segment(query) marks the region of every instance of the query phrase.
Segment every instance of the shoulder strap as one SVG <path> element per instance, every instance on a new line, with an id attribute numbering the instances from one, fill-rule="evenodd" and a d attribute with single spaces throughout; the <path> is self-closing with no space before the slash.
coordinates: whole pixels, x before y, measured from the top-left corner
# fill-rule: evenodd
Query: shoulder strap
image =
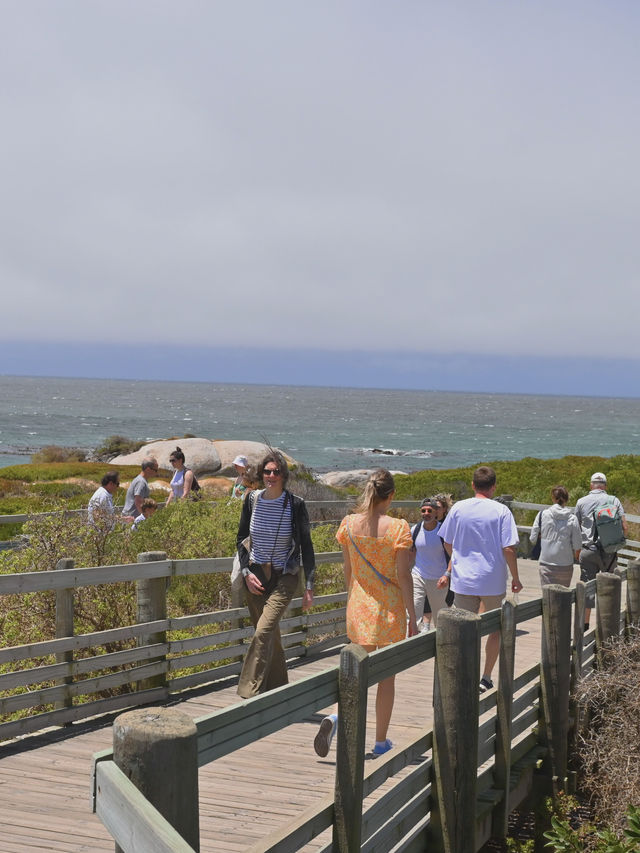
<path id="1" fill-rule="evenodd" d="M 393 585 L 398 586 L 396 583 L 388 578 L 376 569 L 362 553 L 353 539 L 348 521 L 346 523 L 347 531 L 352 544 L 356 551 L 363 560 L 373 571 L 385 587 L 389 582 Z"/>
<path id="2" fill-rule="evenodd" d="M 420 531 L 422 528 L 422 521 L 419 521 L 414 527 L 412 531 L 412 539 L 414 546 L 418 535 L 419 535 Z"/>

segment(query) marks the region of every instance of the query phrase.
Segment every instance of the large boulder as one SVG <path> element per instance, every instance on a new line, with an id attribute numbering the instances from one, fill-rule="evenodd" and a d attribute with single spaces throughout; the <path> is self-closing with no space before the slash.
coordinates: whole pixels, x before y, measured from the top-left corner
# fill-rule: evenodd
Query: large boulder
<path id="1" fill-rule="evenodd" d="M 264 443 L 252 441 L 232 440 L 214 440 L 213 443 L 221 463 L 219 474 L 225 476 L 236 476 L 236 472 L 232 461 L 239 455 L 246 456 L 250 465 L 257 466 L 261 461 L 269 449 Z M 293 460 L 284 453 L 286 459 L 291 463 Z"/>
<path id="2" fill-rule="evenodd" d="M 356 469 L 344 471 L 334 471 L 316 475 L 316 479 L 324 484 L 333 488 L 343 488 L 353 486 L 359 488 L 363 488 L 370 476 L 376 469 Z M 391 474 L 400 474 L 406 472 L 396 471 L 392 471 Z"/>
<path id="3" fill-rule="evenodd" d="M 342 488 L 350 486 L 354 486 L 359 488 L 363 487 L 374 469 L 356 469 L 345 471 L 334 471 L 317 475 L 317 479 L 324 484 L 333 488 Z"/>
<path id="4" fill-rule="evenodd" d="M 169 457 L 178 445 L 185 455 L 185 465 L 193 470 L 198 477 L 215 475 L 236 477 L 233 461 L 238 455 L 246 456 L 250 465 L 257 465 L 262 459 L 269 449 L 264 443 L 252 441 L 214 440 L 202 438 L 183 438 L 181 439 L 159 440 L 143 445 L 137 452 L 115 457 L 110 463 L 115 468 L 121 465 L 140 465 L 143 459 L 150 456 L 156 457 L 160 468 L 171 470 Z M 287 454 L 283 454 L 290 465 L 298 463 Z"/>
<path id="5" fill-rule="evenodd" d="M 110 463 L 115 469 L 120 465 L 140 465 L 143 459 L 152 456 L 156 458 L 161 469 L 173 470 L 168 458 L 178 445 L 184 454 L 186 466 L 195 472 L 198 477 L 220 473 L 221 463 L 215 444 L 212 440 L 201 438 L 181 438 L 175 439 L 154 441 L 147 444 L 134 453 L 117 456 Z"/>

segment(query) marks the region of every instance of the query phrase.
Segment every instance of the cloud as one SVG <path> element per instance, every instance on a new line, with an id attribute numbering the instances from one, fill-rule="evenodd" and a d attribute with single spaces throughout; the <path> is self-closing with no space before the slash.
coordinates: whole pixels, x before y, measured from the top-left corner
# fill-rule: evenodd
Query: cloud
<path id="1" fill-rule="evenodd" d="M 606 357 L 635 356 L 635 320 L 640 301 L 636 154 L 639 138 L 637 27 L 639 13 L 631 3 L 605 8 L 599 3 L 535 4 L 431 4 L 252 2 L 237 4 L 136 0 L 126 4 L 34 1 L 3 6 L 2 106 L 0 254 L 4 328 L 15 341 L 86 341 L 211 344 L 329 349 L 578 355 L 592 351 L 592 331 L 605 341 Z"/>

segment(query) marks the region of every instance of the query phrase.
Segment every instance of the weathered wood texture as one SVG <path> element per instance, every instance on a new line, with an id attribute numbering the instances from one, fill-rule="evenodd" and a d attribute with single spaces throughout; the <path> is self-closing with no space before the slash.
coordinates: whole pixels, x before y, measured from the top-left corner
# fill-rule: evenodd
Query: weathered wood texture
<path id="1" fill-rule="evenodd" d="M 320 720 L 336 700 L 329 677 L 315 712 L 281 729 L 274 722 L 273 733 L 256 744 L 242 747 L 230 754 L 213 726 L 210 730 L 210 755 L 201 755 L 199 760 L 220 756 L 200 769 L 200 816 L 202 849 L 234 853 L 250 848 L 265 850 L 268 839 L 285 834 L 284 826 L 289 820 L 303 824 L 303 814 L 318 814 L 317 826 L 328 825 L 335 774 L 335 750 L 324 761 L 316 757 L 311 744 Z M 93 753 L 110 745 L 111 731 L 104 720 L 91 723 L 77 723 L 69 729 L 51 731 L 0 747 L 0 783 L 3 794 L 0 811 L 3 828 L 3 851 L 113 851 L 113 840 L 97 817 L 88 813 L 87 794 Z M 380 815 L 370 807 L 388 792 L 389 781 L 372 793 L 367 778 L 379 778 L 398 762 L 422 756 L 431 744 L 424 730 L 432 724 L 433 662 L 422 662 L 396 677 L 396 702 L 390 732 L 397 748 L 374 763 L 365 762 L 374 772 L 365 774 L 363 834 L 376 826 L 377 841 L 372 840 L 371 849 L 387 850 L 393 849 L 394 827 L 380 822 Z M 520 732 L 523 739 L 514 750 L 515 760 L 532 746 L 529 733 L 537 718 L 535 686 L 529 687 L 540 657 L 541 619 L 534 617 L 540 606 L 526 601 L 540 596 L 537 565 L 521 562 L 521 576 L 526 586 L 520 597 L 525 606 L 518 609 L 514 689 L 520 691 L 513 705 L 513 734 Z M 211 711 L 237 704 L 235 678 L 185 697 L 179 707 L 197 720 L 209 719 Z M 292 667 L 290 677 L 293 683 L 326 670 L 335 658 L 316 656 Z M 397 813 L 404 820 L 416 820 L 416 839 L 424 829 L 426 796 L 423 792 L 420 806 L 410 797 Z M 319 851 L 331 843 L 330 831 L 309 839 L 307 828 L 300 828 L 304 851 Z M 410 764 L 401 774 L 409 786 L 426 782 L 422 792 L 429 790 L 425 777 L 415 779 L 416 766 Z M 374 743 L 374 703 L 369 700 L 367 712 L 367 744 Z M 422 635 L 414 645 L 426 648 L 434 635 Z M 494 693 L 481 699 L 486 710 L 495 705 Z M 479 777 L 478 791 L 491 787 L 487 775 Z M 524 623 L 519 615 L 529 608 L 534 615 Z M 266 709 L 256 706 L 256 723 Z M 242 736 L 241 718 L 237 717 L 237 735 Z M 396 802 L 390 792 L 389 809 Z M 409 755 L 409 743 L 418 744 Z M 419 767 L 429 768 L 423 758 Z"/>

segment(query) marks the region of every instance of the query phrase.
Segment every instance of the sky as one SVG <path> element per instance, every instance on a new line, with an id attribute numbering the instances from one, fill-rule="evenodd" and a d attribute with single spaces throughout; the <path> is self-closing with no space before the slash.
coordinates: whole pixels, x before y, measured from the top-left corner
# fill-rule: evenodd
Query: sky
<path id="1" fill-rule="evenodd" d="M 242 2 L 139 0 L 0 0 L 0 110 L 0 279 L 2 286 L 0 373 L 259 382 L 537 392 L 639 396 L 637 327 L 640 304 L 640 168 L 639 6 L 633 2 L 384 2 L 249 0 Z"/>

